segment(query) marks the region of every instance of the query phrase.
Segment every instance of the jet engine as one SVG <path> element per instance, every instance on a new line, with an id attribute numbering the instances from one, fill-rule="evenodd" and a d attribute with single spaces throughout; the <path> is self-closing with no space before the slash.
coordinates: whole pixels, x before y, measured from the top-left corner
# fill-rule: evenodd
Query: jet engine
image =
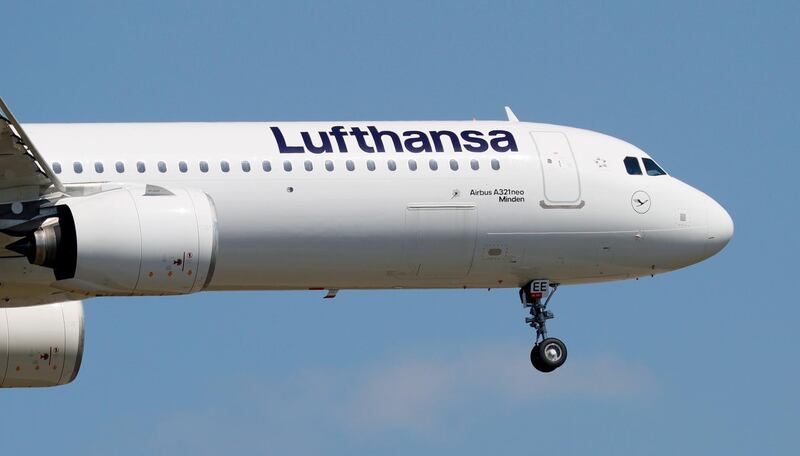
<path id="1" fill-rule="evenodd" d="M 67 302 L 26 307 L 0 308 L 0 387 L 38 387 L 62 385 L 71 382 L 78 374 L 83 353 L 84 325 L 83 305 L 80 301 Z"/>
<path id="2" fill-rule="evenodd" d="M 185 294 L 205 289 L 213 276 L 217 247 L 217 225 L 215 208 L 209 196 L 200 190 L 180 188 L 169 189 L 152 185 L 114 189 L 87 196 L 63 198 L 57 202 L 57 215 L 46 220 L 38 229 L 5 248 L 24 254 L 32 264 L 53 268 L 56 280 L 52 286 L 93 296 L 114 295 L 150 295 Z"/>

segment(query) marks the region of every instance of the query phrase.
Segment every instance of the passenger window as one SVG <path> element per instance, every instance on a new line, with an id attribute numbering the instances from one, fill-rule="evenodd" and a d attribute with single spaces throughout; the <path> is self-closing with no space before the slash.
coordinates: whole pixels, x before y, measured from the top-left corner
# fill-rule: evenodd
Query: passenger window
<path id="1" fill-rule="evenodd" d="M 124 173 L 125 169 L 124 163 L 120 161 L 119 161 L 115 163 L 115 168 L 118 173 Z"/>
<path id="2" fill-rule="evenodd" d="M 283 167 L 286 172 L 288 172 L 292 171 L 292 166 L 291 162 L 287 160 L 283 162 Z"/>
<path id="3" fill-rule="evenodd" d="M 429 162 L 429 166 L 431 170 L 435 171 L 438 170 L 438 164 L 435 159 L 431 159 Z"/>
<path id="4" fill-rule="evenodd" d="M 83 169 L 83 167 L 81 163 L 79 162 L 74 162 L 73 164 L 73 168 L 74 172 L 78 174 L 82 173 Z"/>
<path id="5" fill-rule="evenodd" d="M 223 160 L 223 161 L 220 162 L 221 171 L 226 173 L 230 171 L 230 166 L 228 162 Z"/>
<path id="6" fill-rule="evenodd" d="M 479 168 L 479 161 L 476 159 L 472 159 L 470 163 L 471 168 L 474 170 L 478 170 Z"/>
<path id="7" fill-rule="evenodd" d="M 313 164 L 310 160 L 306 160 L 304 163 L 304 169 L 309 172 L 313 170 Z"/>
<path id="8" fill-rule="evenodd" d="M 376 167 L 375 162 L 372 160 L 368 160 L 367 163 L 367 167 L 369 171 L 375 171 Z"/>
<path id="9" fill-rule="evenodd" d="M 650 158 L 642 158 L 643 163 L 646 171 L 649 176 L 657 176 L 664 175 L 667 173 Z"/>
<path id="10" fill-rule="evenodd" d="M 412 159 L 408 161 L 408 166 L 411 171 L 416 171 L 417 169 L 417 162 L 414 160 Z"/>
<path id="11" fill-rule="evenodd" d="M 59 174 L 62 172 L 62 168 L 60 163 L 58 162 L 53 162 L 52 164 L 52 168 L 55 174 Z"/>
<path id="12" fill-rule="evenodd" d="M 160 160 L 157 164 L 157 167 L 160 173 L 164 173 L 168 170 L 167 169 L 165 162 L 161 161 Z"/>
<path id="13" fill-rule="evenodd" d="M 140 161 L 138 161 L 136 167 L 137 165 L 137 171 L 140 173 L 144 173 L 146 170 L 145 163 Z"/>
<path id="14" fill-rule="evenodd" d="M 325 165 L 325 169 L 328 171 L 333 171 L 334 169 L 334 163 L 330 160 L 326 160 Z"/>
<path id="15" fill-rule="evenodd" d="M 250 172 L 251 170 L 251 166 L 249 162 L 250 161 L 242 161 L 241 163 L 241 167 L 243 172 Z"/>
<path id="16" fill-rule="evenodd" d="M 498 170 L 500 169 L 500 161 L 497 159 L 492 159 L 491 161 L 491 165 L 492 169 L 497 171 Z"/>
<path id="17" fill-rule="evenodd" d="M 179 168 L 180 172 L 185 173 L 188 171 L 188 167 L 186 162 L 182 161 L 180 161 L 179 164 Z"/>
<path id="18" fill-rule="evenodd" d="M 396 169 L 396 162 L 393 160 L 389 160 L 387 164 L 390 171 L 395 171 Z"/>
<path id="19" fill-rule="evenodd" d="M 103 173 L 104 171 L 104 167 L 102 163 L 100 162 L 95 162 L 94 168 L 95 168 L 96 173 Z"/>
<path id="20" fill-rule="evenodd" d="M 354 171 L 355 168 L 354 163 L 352 160 L 347 160 L 346 163 L 346 167 L 348 171 Z"/>
<path id="21" fill-rule="evenodd" d="M 635 157 L 627 157 L 623 160 L 628 174 L 631 175 L 641 175 L 642 171 L 637 158 Z"/>
<path id="22" fill-rule="evenodd" d="M 451 159 L 449 163 L 450 165 L 451 170 L 456 171 L 460 168 L 459 167 L 457 160 L 453 159 Z"/>
<path id="23" fill-rule="evenodd" d="M 201 172 L 206 173 L 209 171 L 209 166 L 207 162 L 205 161 L 200 161 L 199 163 L 199 167 L 201 171 Z"/>
<path id="24" fill-rule="evenodd" d="M 262 168 L 264 171 L 265 172 L 270 172 L 272 168 L 271 169 L 271 164 L 268 160 L 264 160 L 263 162 L 262 160 Z"/>

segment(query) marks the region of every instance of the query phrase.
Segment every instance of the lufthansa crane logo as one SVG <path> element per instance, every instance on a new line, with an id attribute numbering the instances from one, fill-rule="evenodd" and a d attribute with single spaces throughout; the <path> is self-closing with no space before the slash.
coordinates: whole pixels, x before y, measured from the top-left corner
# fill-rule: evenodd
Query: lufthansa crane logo
<path id="1" fill-rule="evenodd" d="M 651 201 L 650 197 L 646 192 L 642 191 L 637 191 L 632 195 L 631 199 L 631 203 L 634 210 L 639 214 L 643 214 L 649 211 L 651 205 Z"/>

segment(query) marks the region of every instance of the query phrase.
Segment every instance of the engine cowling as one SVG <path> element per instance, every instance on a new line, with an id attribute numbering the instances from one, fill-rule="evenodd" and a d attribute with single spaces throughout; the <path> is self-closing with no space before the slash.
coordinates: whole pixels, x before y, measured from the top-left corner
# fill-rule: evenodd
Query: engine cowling
<path id="1" fill-rule="evenodd" d="M 180 188 L 169 189 L 152 185 L 114 189 L 89 196 L 65 198 L 58 202 L 58 216 L 49 220 L 23 241 L 7 248 L 25 252 L 30 262 L 55 269 L 56 282 L 52 286 L 89 295 L 149 295 L 186 294 L 204 289 L 212 279 L 217 251 L 217 225 L 215 208 L 209 196 L 200 190 Z"/>
<path id="2" fill-rule="evenodd" d="M 69 302 L 14 308 L 0 308 L 0 387 L 40 387 L 62 385 L 73 381 L 79 372 L 83 352 L 84 330 L 84 315 L 82 303 L 78 300 Z"/>

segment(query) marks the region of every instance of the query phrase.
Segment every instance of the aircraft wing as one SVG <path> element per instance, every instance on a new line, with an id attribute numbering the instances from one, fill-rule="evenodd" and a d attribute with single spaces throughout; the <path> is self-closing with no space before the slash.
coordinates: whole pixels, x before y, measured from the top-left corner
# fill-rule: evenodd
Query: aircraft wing
<path id="1" fill-rule="evenodd" d="M 43 159 L 30 139 L 16 120 L 4 101 L 0 97 L 0 144 L 0 204 L 37 200 L 46 195 L 57 192 L 64 192 L 64 187 L 48 164 Z"/>

